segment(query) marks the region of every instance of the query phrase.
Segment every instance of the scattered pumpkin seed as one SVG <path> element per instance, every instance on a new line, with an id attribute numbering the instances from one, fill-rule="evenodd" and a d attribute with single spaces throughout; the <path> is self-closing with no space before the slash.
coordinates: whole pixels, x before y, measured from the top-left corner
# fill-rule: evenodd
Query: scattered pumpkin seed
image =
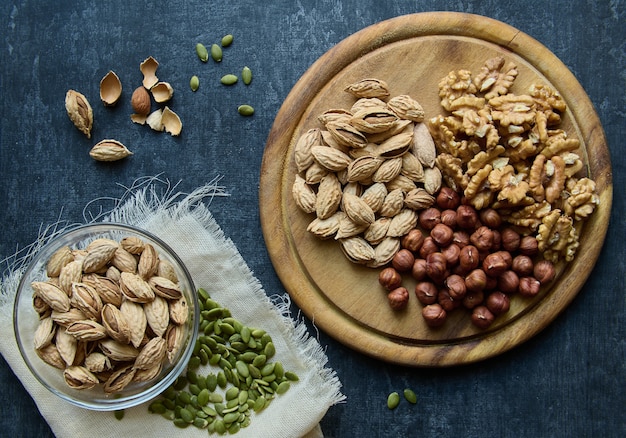
<path id="1" fill-rule="evenodd" d="M 254 108 L 251 106 L 246 104 L 238 106 L 238 110 L 239 114 L 243 116 L 252 116 L 254 113 Z"/>
<path id="2" fill-rule="evenodd" d="M 201 43 L 197 43 L 196 46 L 196 51 L 197 55 L 202 62 L 207 62 L 208 60 L 209 54 L 207 48 Z"/>
<path id="3" fill-rule="evenodd" d="M 232 34 L 228 34 L 223 37 L 222 36 L 221 43 L 222 47 L 227 47 L 231 45 L 234 39 Z"/>
<path id="4" fill-rule="evenodd" d="M 238 78 L 236 75 L 232 74 L 227 74 L 223 76 L 220 81 L 223 85 L 233 85 L 238 82 Z"/>
<path id="5" fill-rule="evenodd" d="M 418 403 L 417 402 L 417 397 L 414 391 L 408 388 L 406 389 L 404 389 L 403 393 L 406 400 L 411 403 L 414 404 Z"/>
<path id="6" fill-rule="evenodd" d="M 190 87 L 193 92 L 197 91 L 199 87 L 199 80 L 198 76 L 195 75 L 191 77 L 190 82 Z"/>
<path id="7" fill-rule="evenodd" d="M 222 50 L 218 44 L 212 44 L 210 53 L 212 58 L 215 62 L 221 62 L 223 54 Z"/>
<path id="8" fill-rule="evenodd" d="M 394 409 L 398 406 L 400 401 L 400 397 L 398 393 L 397 392 L 393 392 L 388 395 L 387 402 L 387 407 L 390 409 Z"/>
<path id="9" fill-rule="evenodd" d="M 252 79 L 252 72 L 250 68 L 246 66 L 244 66 L 242 70 L 242 80 L 245 85 L 249 85 L 251 83 Z"/>

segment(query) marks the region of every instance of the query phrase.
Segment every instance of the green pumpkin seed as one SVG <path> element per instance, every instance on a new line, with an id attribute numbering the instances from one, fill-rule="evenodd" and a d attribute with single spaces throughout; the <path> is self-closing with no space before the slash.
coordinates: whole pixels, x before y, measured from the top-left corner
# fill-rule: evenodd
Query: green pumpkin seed
<path id="1" fill-rule="evenodd" d="M 195 75 L 190 78 L 190 87 L 193 92 L 197 91 L 200 85 L 198 76 Z"/>
<path id="2" fill-rule="evenodd" d="M 173 421 L 174 425 L 177 427 L 181 428 L 185 428 L 189 426 L 189 423 L 185 421 L 181 418 L 175 418 Z"/>
<path id="3" fill-rule="evenodd" d="M 240 329 L 241 338 L 242 342 L 246 343 L 246 344 L 250 341 L 251 333 L 249 328 L 247 327 L 242 327 L 241 331 Z M 241 76 L 244 81 L 245 84 L 245 79 L 243 75 Z"/>
<path id="4" fill-rule="evenodd" d="M 195 418 L 192 424 L 196 427 L 202 429 L 208 427 L 209 421 L 203 418 Z"/>
<path id="5" fill-rule="evenodd" d="M 206 388 L 200 391 L 197 397 L 198 404 L 201 406 L 206 406 L 209 401 L 210 395 L 210 391 Z"/>
<path id="6" fill-rule="evenodd" d="M 239 423 L 232 423 L 228 430 L 229 434 L 235 434 L 239 431 L 241 427 Z"/>
<path id="7" fill-rule="evenodd" d="M 238 410 L 239 409 L 239 405 L 238 398 L 234 398 L 232 399 L 227 401 L 226 406 L 226 410 L 223 412 L 233 412 Z"/>
<path id="8" fill-rule="evenodd" d="M 175 419 L 175 415 L 173 411 L 174 410 L 167 410 L 162 414 L 160 415 L 164 418 L 168 420 L 172 421 Z"/>
<path id="9" fill-rule="evenodd" d="M 236 364 L 236 368 L 239 375 L 245 378 L 249 376 L 249 369 L 246 363 L 242 361 L 237 361 Z"/>
<path id="10" fill-rule="evenodd" d="M 194 417 L 192 413 L 187 409 L 186 408 L 182 408 L 180 411 L 180 418 L 184 421 L 188 423 L 192 423 L 194 419 Z"/>
<path id="11" fill-rule="evenodd" d="M 238 77 L 236 75 L 232 74 L 227 74 L 223 76 L 220 81 L 223 85 L 233 85 L 238 81 Z"/>
<path id="12" fill-rule="evenodd" d="M 281 362 L 276 362 L 275 365 L 274 369 L 274 373 L 278 379 L 282 379 L 284 375 L 284 370 L 283 366 Z"/>
<path id="13" fill-rule="evenodd" d="M 219 434 L 225 434 L 227 430 L 224 421 L 220 420 L 217 420 L 214 422 L 215 426 L 215 432 L 217 432 Z"/>
<path id="14" fill-rule="evenodd" d="M 212 373 L 208 374 L 206 380 L 208 392 L 214 392 L 217 386 L 217 375 L 216 375 Z"/>
<path id="15" fill-rule="evenodd" d="M 403 392 L 405 399 L 409 402 L 413 404 L 416 404 L 417 402 L 417 397 L 414 391 L 410 389 L 406 388 Z"/>
<path id="16" fill-rule="evenodd" d="M 197 43 L 196 46 L 196 53 L 199 58 L 202 62 L 207 62 L 208 60 L 209 54 L 207 48 L 201 43 Z"/>
<path id="17" fill-rule="evenodd" d="M 290 389 L 290 385 L 289 381 L 284 381 L 278 385 L 275 391 L 278 395 L 283 394 L 289 390 Z"/>
<path id="18" fill-rule="evenodd" d="M 275 352 L 275 347 L 273 343 L 274 342 L 269 341 L 265 346 L 264 350 L 264 354 L 269 358 L 273 357 L 276 351 Z"/>
<path id="19" fill-rule="evenodd" d="M 198 288 L 197 292 L 199 296 L 199 298 L 203 301 L 210 299 L 210 296 L 206 289 L 202 288 Z"/>
<path id="20" fill-rule="evenodd" d="M 222 47 L 227 47 L 231 45 L 232 43 L 234 38 L 232 34 L 228 34 L 223 37 L 222 36 L 221 43 Z"/>
<path id="21" fill-rule="evenodd" d="M 203 406 L 202 409 L 203 412 L 212 417 L 216 417 L 218 414 L 216 410 L 208 406 Z"/>
<path id="22" fill-rule="evenodd" d="M 398 406 L 400 401 L 400 397 L 398 393 L 397 392 L 393 392 L 388 395 L 387 402 L 387 407 L 390 409 L 394 409 Z"/>
<path id="23" fill-rule="evenodd" d="M 293 382 L 299 381 L 299 377 L 295 373 L 288 371 L 286 371 L 284 375 L 287 379 Z"/>
<path id="24" fill-rule="evenodd" d="M 221 394 L 217 393 L 210 393 L 209 397 L 209 401 L 215 404 L 218 404 L 223 402 L 223 397 Z"/>
<path id="25" fill-rule="evenodd" d="M 242 68 L 242 80 L 245 85 L 249 85 L 251 83 L 252 79 L 252 72 L 250 68 L 246 66 Z"/>
<path id="26" fill-rule="evenodd" d="M 226 391 L 225 396 L 226 400 L 231 400 L 237 397 L 239 393 L 239 389 L 235 387 L 231 387 Z"/>
<path id="27" fill-rule="evenodd" d="M 253 407 L 253 409 L 255 412 L 259 412 L 266 407 L 266 400 L 264 396 L 261 396 L 257 398 Z"/>
<path id="28" fill-rule="evenodd" d="M 252 116 L 254 113 L 254 108 L 249 105 L 246 104 L 238 106 L 238 110 L 239 114 L 243 116 Z M 253 340 L 249 340 L 247 344 Z"/>
<path id="29" fill-rule="evenodd" d="M 215 62 L 221 62 L 223 54 L 222 50 L 219 45 L 216 44 L 212 44 L 210 53 L 212 58 Z"/>
<path id="30" fill-rule="evenodd" d="M 256 356 L 252 363 L 255 367 L 262 367 L 265 365 L 267 358 L 264 354 L 263 354 Z"/>

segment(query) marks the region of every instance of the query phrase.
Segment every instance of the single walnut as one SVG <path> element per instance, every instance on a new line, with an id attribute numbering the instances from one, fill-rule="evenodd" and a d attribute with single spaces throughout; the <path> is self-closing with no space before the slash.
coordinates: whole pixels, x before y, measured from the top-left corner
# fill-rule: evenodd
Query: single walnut
<path id="1" fill-rule="evenodd" d="M 495 57 L 486 61 L 479 73 L 474 79 L 474 83 L 480 92 L 486 92 L 485 97 L 490 99 L 499 95 L 504 95 L 508 93 L 518 73 L 515 63 L 510 62 L 504 67 L 505 61 L 503 57 Z"/>
<path id="2" fill-rule="evenodd" d="M 544 258 L 553 262 L 556 262 L 561 259 L 568 261 L 572 260 L 579 245 L 578 234 L 573 224 L 573 219 L 568 216 L 562 215 L 560 209 L 555 209 L 543 219 L 538 231 L 537 239 L 539 251 L 543 253 Z"/>
<path id="3" fill-rule="evenodd" d="M 596 191 L 596 185 L 594 181 L 588 178 L 582 178 L 575 182 L 569 190 L 570 195 L 564 204 L 564 210 L 567 215 L 579 221 L 589 217 L 599 203 L 599 198 Z"/>

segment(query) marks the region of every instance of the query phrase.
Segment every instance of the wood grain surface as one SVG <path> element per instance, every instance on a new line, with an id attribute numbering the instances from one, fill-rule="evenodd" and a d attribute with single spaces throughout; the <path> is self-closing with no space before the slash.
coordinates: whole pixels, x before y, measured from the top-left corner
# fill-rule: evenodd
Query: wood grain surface
<path id="1" fill-rule="evenodd" d="M 262 229 L 268 250 L 276 271 L 293 300 L 315 324 L 337 340 L 368 355 L 390 362 L 412 366 L 447 366 L 478 361 L 501 353 L 529 339 L 545 327 L 567 306 L 580 290 L 596 262 L 607 230 L 612 200 L 612 180 L 610 159 L 602 126 L 586 93 L 566 66 L 540 43 L 509 25 L 477 15 L 444 12 L 407 15 L 378 23 L 348 37 L 316 61 L 295 85 L 278 113 L 268 138 L 262 164 L 260 184 L 260 209 Z M 435 330 L 426 327 L 421 316 L 421 306 L 412 293 L 408 309 L 402 312 L 391 311 L 377 279 L 379 270 L 358 266 L 346 260 L 337 242 L 319 240 L 305 230 L 312 217 L 301 212 L 292 200 L 291 189 L 296 172 L 292 148 L 301 133 L 318 125 L 317 115 L 330 108 L 349 108 L 354 100 L 344 89 L 346 85 L 367 77 L 381 78 L 389 84 L 391 95 L 409 94 L 421 103 L 428 118 L 442 113 L 437 92 L 437 82 L 451 70 L 466 69 L 477 72 L 486 60 L 499 54 L 518 65 L 519 74 L 511 91 L 522 95 L 532 83 L 547 83 L 560 92 L 568 107 L 561 126 L 572 136 L 578 136 L 583 146 L 580 152 L 586 162 L 589 175 L 596 181 L 601 203 L 582 231 L 579 251 L 574 261 L 558 268 L 558 279 L 533 299 L 513 298 L 510 311 L 500 318 L 487 330 L 478 330 L 471 324 L 468 313 L 461 311 L 453 312 L 443 328 Z M 415 283 L 406 277 L 405 285 L 411 292 Z"/>

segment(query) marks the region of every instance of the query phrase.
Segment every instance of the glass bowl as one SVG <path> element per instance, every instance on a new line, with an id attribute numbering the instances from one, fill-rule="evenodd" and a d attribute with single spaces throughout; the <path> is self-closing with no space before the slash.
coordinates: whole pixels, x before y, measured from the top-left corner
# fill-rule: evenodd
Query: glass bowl
<path id="1" fill-rule="evenodd" d="M 181 260 L 168 245 L 154 235 L 132 226 L 112 223 L 99 223 L 73 228 L 52 239 L 38 252 L 25 272 L 19 284 L 14 305 L 13 322 L 17 345 L 26 364 L 37 380 L 53 393 L 70 403 L 88 409 L 102 411 L 112 411 L 131 407 L 152 399 L 170 386 L 185 368 L 193 351 L 198 335 L 197 317 L 200 311 L 196 292 L 191 276 Z M 90 242 L 101 238 L 110 239 L 120 242 L 123 237 L 136 237 L 153 246 L 160 259 L 169 262 L 173 268 L 186 301 L 188 315 L 185 322 L 179 326 L 183 333 L 181 346 L 170 361 L 166 355 L 162 368 L 158 374 L 149 380 L 139 382 L 133 381 L 119 391 L 106 393 L 102 381 L 108 377 L 106 373 L 96 374 L 101 382 L 89 389 L 74 389 L 67 384 L 61 369 L 48 364 L 37 353 L 34 342 L 35 332 L 39 324 L 40 317 L 34 306 L 34 293 L 31 282 L 48 280 L 46 265 L 49 259 L 59 249 L 66 246 L 74 250 L 85 249 Z M 99 351 L 99 341 L 89 341 L 88 346 L 89 351 Z M 155 337 L 148 325 L 146 333 Z M 57 330 L 64 330 L 64 326 L 57 326 Z"/>

